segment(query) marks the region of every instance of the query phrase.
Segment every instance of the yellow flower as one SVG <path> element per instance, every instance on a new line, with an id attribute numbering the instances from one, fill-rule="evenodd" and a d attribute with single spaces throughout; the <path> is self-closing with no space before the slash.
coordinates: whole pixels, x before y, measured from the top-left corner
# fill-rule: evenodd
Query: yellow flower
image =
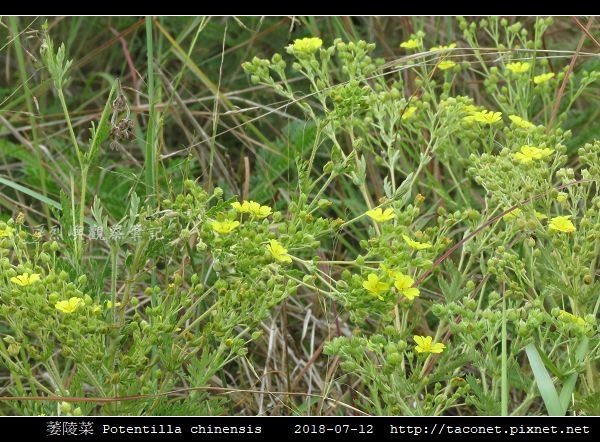
<path id="1" fill-rule="evenodd" d="M 259 218 L 265 218 L 272 213 L 272 209 L 268 206 L 262 206 L 258 203 L 249 199 L 248 201 L 230 203 L 232 207 L 239 213 L 249 213 Z"/>
<path id="2" fill-rule="evenodd" d="M 102 307 L 99 305 L 94 305 L 91 310 L 91 312 L 93 315 L 97 315 L 101 314 L 102 310 Z"/>
<path id="3" fill-rule="evenodd" d="M 249 205 L 247 201 L 243 201 L 243 203 L 237 202 L 231 203 L 232 208 L 233 208 L 239 213 L 249 213 L 250 210 Z"/>
<path id="4" fill-rule="evenodd" d="M 513 73 L 518 74 L 527 72 L 530 68 L 530 63 L 524 62 L 514 62 L 506 65 L 506 69 L 507 69 Z"/>
<path id="5" fill-rule="evenodd" d="M 26 272 L 21 275 L 16 276 L 11 278 L 10 281 L 20 286 L 28 286 L 33 284 L 36 282 L 40 281 L 40 275 L 36 273 L 31 274 Z"/>
<path id="6" fill-rule="evenodd" d="M 438 68 L 443 71 L 444 70 L 450 69 L 457 65 L 456 64 L 456 63 L 452 61 L 448 60 L 443 60 L 438 64 Z"/>
<path id="7" fill-rule="evenodd" d="M 555 151 L 549 148 L 539 148 L 531 146 L 525 145 L 520 148 L 520 152 L 514 153 L 514 157 L 520 162 L 524 164 L 530 163 L 534 160 L 544 159 L 550 155 Z"/>
<path id="8" fill-rule="evenodd" d="M 559 313 L 559 318 L 565 322 L 569 322 L 585 327 L 587 324 L 584 319 L 580 317 L 561 309 Z"/>
<path id="9" fill-rule="evenodd" d="M 403 238 L 408 245 L 412 248 L 416 250 L 420 250 L 432 247 L 432 244 L 428 243 L 423 243 L 416 241 L 412 240 L 409 236 L 403 234 Z"/>
<path id="10" fill-rule="evenodd" d="M 420 295 L 420 292 L 418 288 L 412 287 L 415 281 L 410 277 L 399 272 L 393 272 L 393 276 L 395 280 L 394 285 L 399 292 L 407 298 L 411 300 Z"/>
<path id="11" fill-rule="evenodd" d="M 309 38 L 295 39 L 293 44 L 290 45 L 294 52 L 302 53 L 307 54 L 312 54 L 316 52 L 322 46 L 323 42 L 320 38 L 316 37 L 307 37 Z"/>
<path id="12" fill-rule="evenodd" d="M 415 346 L 415 350 L 419 353 L 442 353 L 446 347 L 443 343 L 432 343 L 433 338 L 429 336 L 422 336 L 414 335 L 413 339 L 417 345 Z"/>
<path id="13" fill-rule="evenodd" d="M 273 257 L 277 260 L 283 262 L 288 263 L 292 262 L 292 260 L 288 253 L 287 249 L 285 248 L 276 240 L 269 240 L 269 245 L 267 245 L 267 248 Z"/>
<path id="14" fill-rule="evenodd" d="M 532 123 L 518 116 L 514 115 L 509 115 L 509 118 L 513 123 L 516 126 L 523 129 L 529 129 L 534 127 L 536 126 Z"/>
<path id="15" fill-rule="evenodd" d="M 215 232 L 222 234 L 228 234 L 240 225 L 239 221 L 224 220 L 226 221 L 214 221 L 210 224 Z"/>
<path id="16" fill-rule="evenodd" d="M 106 302 L 106 307 L 107 309 L 111 309 L 113 306 L 112 301 L 108 300 Z M 121 306 L 121 302 L 116 302 L 114 306 L 116 307 L 120 307 Z"/>
<path id="17" fill-rule="evenodd" d="M 248 204 L 248 211 L 253 215 L 259 218 L 265 218 L 271 214 L 272 213 L 272 209 L 268 206 L 262 206 L 258 203 L 253 201 L 246 201 L 248 202 L 243 202 Z"/>
<path id="18" fill-rule="evenodd" d="M 407 49 L 415 49 L 420 47 L 421 46 L 421 42 L 419 40 L 415 39 L 410 39 L 406 41 L 401 43 L 400 46 L 401 47 Z"/>
<path id="19" fill-rule="evenodd" d="M 13 227 L 7 226 L 4 228 L 0 228 L 0 238 L 5 237 L 12 236 L 12 235 L 14 231 Z"/>
<path id="20" fill-rule="evenodd" d="M 371 272 L 368 276 L 366 281 L 363 281 L 363 287 L 370 292 L 376 295 L 380 300 L 384 299 L 381 293 L 386 291 L 389 289 L 389 285 L 380 281 L 377 275 Z"/>
<path id="21" fill-rule="evenodd" d="M 448 45 L 445 45 L 435 46 L 430 49 L 432 51 L 437 51 L 439 50 L 444 51 L 450 49 L 452 49 L 456 47 L 456 43 L 452 43 Z"/>
<path id="22" fill-rule="evenodd" d="M 519 208 L 515 208 L 514 210 L 508 213 L 501 218 L 505 219 L 515 219 L 521 214 L 522 210 Z M 505 210 L 509 209 L 507 208 L 503 209 Z"/>
<path id="23" fill-rule="evenodd" d="M 84 305 L 84 301 L 81 299 L 76 297 L 72 297 L 67 301 L 60 301 L 55 304 L 55 308 L 60 311 L 66 314 L 70 314 L 75 312 L 79 307 Z"/>
<path id="24" fill-rule="evenodd" d="M 541 84 L 546 82 L 554 77 L 556 75 L 555 74 L 551 72 L 549 73 L 542 74 L 540 75 L 534 76 L 533 80 L 535 84 Z"/>
<path id="25" fill-rule="evenodd" d="M 464 121 L 471 122 L 477 122 L 483 124 L 492 124 L 502 120 L 502 112 L 497 112 L 482 110 L 484 111 L 480 111 L 474 112 L 470 115 L 463 118 Z"/>
<path id="26" fill-rule="evenodd" d="M 388 221 L 395 218 L 394 210 L 390 208 L 385 209 L 385 211 L 381 208 L 370 210 L 365 214 L 377 222 L 383 222 Z"/>
<path id="27" fill-rule="evenodd" d="M 406 108 L 402 115 L 402 120 L 406 120 L 412 117 L 415 113 L 417 109 L 417 107 L 415 106 L 408 106 L 410 107 Z"/>
<path id="28" fill-rule="evenodd" d="M 549 226 L 548 225 L 549 230 L 554 230 L 566 233 L 570 233 L 575 232 L 576 229 L 574 225 L 570 220 L 570 216 L 559 216 L 551 219 Z"/>

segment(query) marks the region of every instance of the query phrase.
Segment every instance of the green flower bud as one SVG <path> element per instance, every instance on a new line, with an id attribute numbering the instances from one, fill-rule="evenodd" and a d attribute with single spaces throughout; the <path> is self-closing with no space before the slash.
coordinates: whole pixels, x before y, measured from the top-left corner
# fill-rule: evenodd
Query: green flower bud
<path id="1" fill-rule="evenodd" d="M 390 366 L 397 366 L 401 364 L 403 358 L 402 358 L 401 354 L 397 352 L 392 352 L 394 353 L 391 353 L 387 356 L 386 361 Z"/>
<path id="2" fill-rule="evenodd" d="M 60 407 L 62 412 L 65 413 L 70 413 L 72 409 L 72 405 L 66 402 L 61 402 Z"/>

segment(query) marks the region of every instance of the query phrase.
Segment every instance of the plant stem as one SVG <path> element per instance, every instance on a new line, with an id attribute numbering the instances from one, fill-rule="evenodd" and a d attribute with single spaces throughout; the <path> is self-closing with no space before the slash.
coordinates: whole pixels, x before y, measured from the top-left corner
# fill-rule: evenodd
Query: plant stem
<path id="1" fill-rule="evenodd" d="M 509 392 L 507 362 L 508 355 L 507 350 L 507 329 L 506 306 L 506 296 L 503 289 L 502 294 L 502 326 L 501 349 L 501 416 L 508 416 L 508 399 Z M 504 289 L 504 284 L 501 285 Z"/>
<path id="2" fill-rule="evenodd" d="M 73 129 L 66 102 L 62 88 L 57 88 L 58 95 L 68 128 L 72 143 L 75 148 L 80 168 L 83 169 L 84 159 L 80 149 Z"/>
<path id="3" fill-rule="evenodd" d="M 84 158 L 79 147 L 71 122 L 68 110 L 62 89 L 57 87 L 57 91 L 61 105 L 64 114 L 71 138 L 71 140 L 75 148 L 81 173 L 80 189 L 81 187 L 80 198 L 79 217 L 78 222 L 79 230 L 76 235 L 76 245 L 75 249 L 76 253 L 76 266 L 80 269 L 82 264 L 83 252 L 83 230 L 84 218 L 87 177 L 89 165 L 85 163 Z M 74 197 L 73 193 L 75 189 L 72 189 L 72 196 Z M 75 222 L 72 226 L 75 227 Z"/>

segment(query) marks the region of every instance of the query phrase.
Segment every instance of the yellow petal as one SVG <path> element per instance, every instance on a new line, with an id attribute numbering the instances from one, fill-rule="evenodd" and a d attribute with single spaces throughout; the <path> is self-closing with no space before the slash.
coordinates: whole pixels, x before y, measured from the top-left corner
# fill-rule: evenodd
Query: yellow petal
<path id="1" fill-rule="evenodd" d="M 402 292 L 403 295 L 410 300 L 412 300 L 416 297 L 420 295 L 420 292 L 418 288 L 415 288 L 411 287 L 403 291 Z"/>

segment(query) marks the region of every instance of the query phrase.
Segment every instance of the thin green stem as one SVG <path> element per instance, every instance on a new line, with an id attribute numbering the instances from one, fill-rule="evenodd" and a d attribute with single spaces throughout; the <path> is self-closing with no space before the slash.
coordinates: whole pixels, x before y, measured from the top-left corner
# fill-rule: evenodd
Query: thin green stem
<path id="1" fill-rule="evenodd" d="M 508 365 L 507 361 L 508 357 L 507 344 L 507 328 L 506 305 L 506 295 L 503 290 L 502 295 L 502 325 L 501 358 L 501 416 L 508 416 L 508 402 L 509 396 L 508 373 Z"/>
<path id="2" fill-rule="evenodd" d="M 62 88 L 57 88 L 57 92 L 59 99 L 65 118 L 68 128 L 71 140 L 75 149 L 80 168 L 83 169 L 84 163 L 84 158 L 82 154 L 76 137 L 74 132 L 66 102 Z"/>

